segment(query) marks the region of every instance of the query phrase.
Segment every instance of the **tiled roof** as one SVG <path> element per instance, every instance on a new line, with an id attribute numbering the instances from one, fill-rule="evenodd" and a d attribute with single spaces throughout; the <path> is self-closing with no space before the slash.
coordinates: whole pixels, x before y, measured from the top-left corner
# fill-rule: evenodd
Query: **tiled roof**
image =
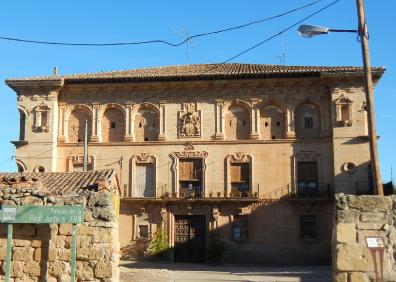
<path id="1" fill-rule="evenodd" d="M 108 170 L 80 172 L 60 172 L 28 173 L 0 173 L 0 183 L 6 184 L 15 182 L 16 183 L 31 180 L 36 181 L 40 181 L 42 185 L 42 190 L 55 195 L 65 195 L 80 194 L 84 191 L 89 190 L 97 190 L 98 186 L 98 181 L 103 179 L 110 181 L 115 174 L 113 168 Z"/>
<path id="2" fill-rule="evenodd" d="M 75 74 L 56 76 L 49 76 L 9 79 L 5 80 L 8 82 L 23 80 L 56 80 L 63 79 L 65 83 L 113 82 L 146 81 L 167 81 L 190 80 L 227 79 L 261 78 L 272 77 L 318 76 L 325 75 L 363 73 L 363 68 L 354 66 L 291 66 L 279 65 L 257 64 L 248 64 L 231 63 L 227 64 L 206 64 L 186 65 L 166 66 L 127 70 L 104 72 Z M 382 67 L 372 67 L 373 74 L 381 75 L 386 69 Z"/>

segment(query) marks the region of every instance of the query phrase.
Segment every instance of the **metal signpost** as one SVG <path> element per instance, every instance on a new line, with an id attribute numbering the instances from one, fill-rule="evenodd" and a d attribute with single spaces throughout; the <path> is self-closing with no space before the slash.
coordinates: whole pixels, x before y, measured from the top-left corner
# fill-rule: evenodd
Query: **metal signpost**
<path id="1" fill-rule="evenodd" d="M 76 254 L 76 246 L 77 224 L 84 222 L 84 210 L 82 206 L 8 206 L 2 205 L 0 211 L 0 222 L 7 225 L 7 245 L 5 282 L 10 282 L 11 258 L 11 253 L 13 230 L 13 224 L 21 223 L 22 224 L 72 224 L 72 232 L 71 277 L 71 281 L 75 282 Z"/>
<path id="2" fill-rule="evenodd" d="M 367 236 L 366 239 L 365 237 L 367 246 L 371 252 L 373 258 L 376 280 L 374 281 L 379 282 L 383 282 L 383 261 L 385 245 L 383 237 L 375 236 Z M 379 254 L 380 276 L 379 274 L 377 260 L 377 251 Z"/>

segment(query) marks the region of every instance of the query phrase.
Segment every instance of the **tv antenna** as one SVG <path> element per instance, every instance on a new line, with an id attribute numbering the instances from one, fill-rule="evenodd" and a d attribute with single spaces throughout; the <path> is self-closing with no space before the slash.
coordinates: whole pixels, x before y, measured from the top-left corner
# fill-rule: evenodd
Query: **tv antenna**
<path id="1" fill-rule="evenodd" d="M 186 41 L 184 44 L 186 45 L 186 54 L 187 64 L 189 61 L 189 48 L 192 47 L 196 47 L 197 43 L 198 42 L 194 39 L 188 39 L 189 37 L 189 32 L 188 28 L 180 28 L 176 29 L 173 29 L 171 30 L 179 36 L 183 38 L 183 40 L 187 40 Z"/>
<path id="2" fill-rule="evenodd" d="M 280 56 L 277 57 L 280 59 L 280 63 L 281 65 L 285 65 L 286 56 L 285 51 L 284 44 L 284 40 L 283 33 L 280 34 L 281 44 L 281 52 Z"/>

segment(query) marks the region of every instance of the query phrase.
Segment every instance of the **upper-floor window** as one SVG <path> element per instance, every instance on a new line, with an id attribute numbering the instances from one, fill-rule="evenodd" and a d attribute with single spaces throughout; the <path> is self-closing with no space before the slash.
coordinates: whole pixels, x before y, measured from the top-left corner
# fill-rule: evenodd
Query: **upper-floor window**
<path id="1" fill-rule="evenodd" d="M 154 163 L 139 163 L 137 164 L 136 165 L 136 183 L 134 186 L 135 196 L 138 197 L 155 197 L 155 170 Z"/>
<path id="2" fill-rule="evenodd" d="M 25 131 L 26 119 L 26 115 L 20 108 L 19 110 L 20 119 L 19 128 L 19 140 L 21 141 L 25 140 Z"/>
<path id="3" fill-rule="evenodd" d="M 125 132 L 125 120 L 124 115 L 119 109 L 115 108 L 108 108 L 104 113 L 101 120 L 102 136 L 102 142 L 120 142 L 124 140 Z"/>
<path id="4" fill-rule="evenodd" d="M 307 139 L 312 138 L 319 137 L 321 132 L 321 119 L 319 110 L 314 105 L 310 104 L 303 104 L 298 107 L 296 111 L 295 122 L 296 137 L 302 139 Z"/>
<path id="5" fill-rule="evenodd" d="M 203 175 L 202 170 L 203 168 L 202 159 L 179 159 L 179 178 L 180 196 L 198 196 L 198 197 L 202 196 L 203 191 L 202 190 Z"/>
<path id="6" fill-rule="evenodd" d="M 47 105 L 43 104 L 34 108 L 34 122 L 33 131 L 38 132 L 47 132 L 49 131 L 48 127 L 49 123 L 49 115 L 50 109 Z"/>
<path id="7" fill-rule="evenodd" d="M 87 120 L 88 134 L 88 140 L 91 135 L 91 125 L 92 121 L 90 113 L 83 109 L 77 109 L 71 112 L 68 122 L 68 141 L 71 142 L 84 142 L 85 130 L 85 126 Z"/>
<path id="8" fill-rule="evenodd" d="M 309 197 L 310 196 L 314 196 L 318 194 L 318 188 L 319 190 L 318 183 L 318 166 L 317 162 L 298 162 L 297 165 L 297 173 L 298 195 L 301 196 L 305 196 Z"/>
<path id="9" fill-rule="evenodd" d="M 285 115 L 281 108 L 274 105 L 269 105 L 260 111 L 260 124 L 261 134 L 262 138 L 266 140 L 275 139 L 279 139 L 284 138 L 285 132 Z"/>
<path id="10" fill-rule="evenodd" d="M 343 95 L 341 95 L 336 101 L 335 99 L 336 111 L 336 117 L 337 125 L 340 126 L 352 126 L 352 105 L 353 101 Z"/>
<path id="11" fill-rule="evenodd" d="M 159 132 L 159 117 L 157 113 L 153 110 L 145 108 L 139 110 L 135 117 L 135 141 L 154 141 L 158 140 Z"/>
<path id="12" fill-rule="evenodd" d="M 225 132 L 227 140 L 234 140 L 249 139 L 250 135 L 250 123 L 249 112 L 244 108 L 240 106 L 231 106 L 226 113 L 225 118 Z"/>
<path id="13" fill-rule="evenodd" d="M 250 178 L 249 163 L 231 163 L 231 195 L 229 196 L 245 196 L 245 194 L 249 193 L 250 189 Z"/>

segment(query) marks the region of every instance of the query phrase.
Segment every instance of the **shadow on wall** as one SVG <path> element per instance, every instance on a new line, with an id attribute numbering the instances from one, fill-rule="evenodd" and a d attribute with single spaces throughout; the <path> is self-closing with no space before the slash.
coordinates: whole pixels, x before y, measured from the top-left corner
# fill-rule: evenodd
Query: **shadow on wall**
<path id="1" fill-rule="evenodd" d="M 175 208 L 169 203 L 168 210 L 177 209 L 179 212 L 185 210 L 185 214 L 175 217 L 175 223 L 173 229 L 175 241 L 174 247 L 168 247 L 161 253 L 155 255 L 151 252 L 155 234 L 150 242 L 145 239 L 135 240 L 121 249 L 122 259 L 131 260 L 158 260 L 184 262 L 233 263 L 248 264 L 287 265 L 327 265 L 331 263 L 332 202 L 329 198 L 323 199 L 312 198 L 300 199 L 296 198 L 290 199 L 285 198 L 280 200 L 243 201 L 231 203 L 226 199 L 215 204 L 208 202 L 204 204 L 193 201 L 180 201 Z M 135 203 L 131 212 L 138 215 L 140 211 L 147 210 Z M 215 223 L 213 215 L 213 209 L 218 209 L 218 227 L 214 229 Z M 160 219 L 150 214 L 149 218 L 157 218 L 151 223 L 161 227 Z M 302 227 L 301 218 L 311 219 Z M 191 209 L 191 215 L 187 215 L 187 202 Z M 203 223 L 198 219 L 203 218 Z"/>

